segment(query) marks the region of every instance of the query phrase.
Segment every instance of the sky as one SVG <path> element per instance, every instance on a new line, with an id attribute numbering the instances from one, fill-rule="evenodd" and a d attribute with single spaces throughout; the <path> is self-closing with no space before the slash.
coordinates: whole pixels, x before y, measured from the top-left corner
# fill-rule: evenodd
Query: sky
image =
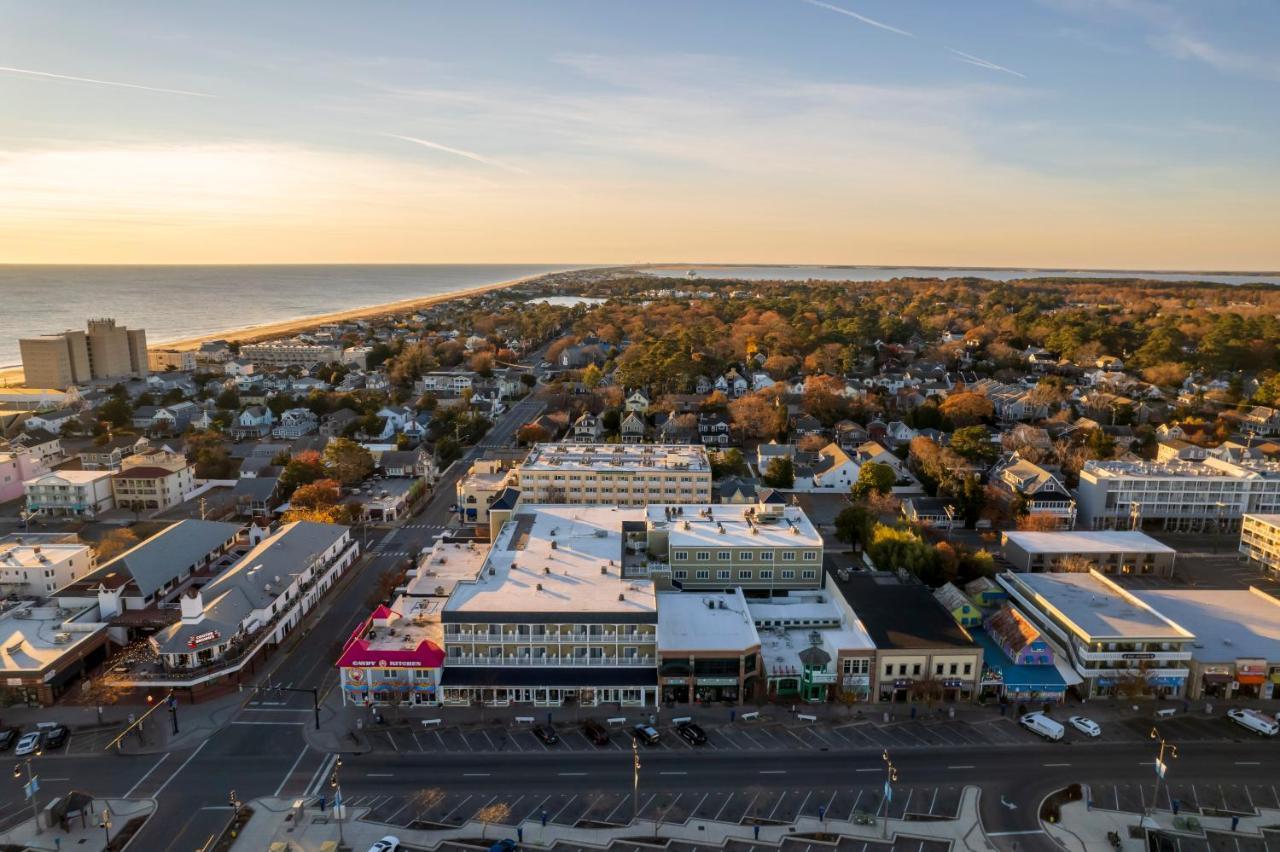
<path id="1" fill-rule="evenodd" d="M 1272 0 L 571 0 L 171 2 L 116 3 L 0 0 L 0 263 L 673 262 L 882 264 L 1273 271 L 1280 268 L 1280 5 Z"/>

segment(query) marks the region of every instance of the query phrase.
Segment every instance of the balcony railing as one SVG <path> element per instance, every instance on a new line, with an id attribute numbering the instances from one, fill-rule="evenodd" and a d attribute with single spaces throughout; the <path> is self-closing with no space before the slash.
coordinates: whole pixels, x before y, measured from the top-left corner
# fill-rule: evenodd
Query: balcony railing
<path id="1" fill-rule="evenodd" d="M 557 667 L 628 666 L 651 667 L 656 665 L 656 656 L 642 656 L 576 657 L 568 655 L 557 656 L 551 655 L 539 657 L 523 655 L 488 656 L 482 655 L 463 655 L 446 657 L 445 666 L 525 666 L 538 667 L 542 666 Z"/>
<path id="2" fill-rule="evenodd" d="M 510 644 L 579 644 L 627 642 L 650 643 L 656 641 L 656 634 L 650 633 L 608 632 L 597 634 L 573 632 L 569 633 L 522 634 L 514 632 L 492 633 L 480 631 L 458 631 L 445 633 L 446 642 L 486 642 Z"/>

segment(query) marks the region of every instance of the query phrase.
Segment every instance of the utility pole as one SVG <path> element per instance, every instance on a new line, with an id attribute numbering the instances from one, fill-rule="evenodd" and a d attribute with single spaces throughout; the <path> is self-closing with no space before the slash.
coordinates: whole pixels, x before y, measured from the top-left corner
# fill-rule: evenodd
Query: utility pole
<path id="1" fill-rule="evenodd" d="M 339 775 L 339 770 L 343 764 L 340 755 L 336 758 L 330 781 L 330 786 L 335 790 L 333 807 L 334 809 L 334 815 L 337 822 L 339 838 L 338 845 L 340 849 L 345 845 L 344 841 L 342 823 L 342 798 Z"/>
<path id="2" fill-rule="evenodd" d="M 35 831 L 37 835 L 42 833 L 42 828 L 40 824 L 36 794 L 38 790 L 38 775 L 34 775 L 32 769 L 32 760 L 42 754 L 42 750 L 37 750 L 34 756 L 26 758 L 14 767 L 13 776 L 16 780 L 21 777 L 23 764 L 25 764 L 27 782 L 25 791 L 31 802 L 35 827 Z"/>
<path id="3" fill-rule="evenodd" d="M 206 498 L 202 497 L 199 500 L 200 514 L 201 521 L 206 520 L 206 507 L 207 503 Z"/>

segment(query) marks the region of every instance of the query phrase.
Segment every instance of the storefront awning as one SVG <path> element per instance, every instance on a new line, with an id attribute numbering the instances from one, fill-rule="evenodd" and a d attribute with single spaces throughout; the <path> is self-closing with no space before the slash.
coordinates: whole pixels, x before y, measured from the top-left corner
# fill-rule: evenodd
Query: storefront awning
<path id="1" fill-rule="evenodd" d="M 450 666 L 446 664 L 441 673 L 442 688 L 479 686 L 488 687 L 534 687 L 557 688 L 599 687 L 640 687 L 657 685 L 657 672 L 655 667 L 569 667 L 565 666 L 521 667 Z"/>
<path id="2" fill-rule="evenodd" d="M 1205 685 L 1224 685 L 1232 682 L 1232 676 L 1224 673 L 1203 673 L 1202 678 Z"/>

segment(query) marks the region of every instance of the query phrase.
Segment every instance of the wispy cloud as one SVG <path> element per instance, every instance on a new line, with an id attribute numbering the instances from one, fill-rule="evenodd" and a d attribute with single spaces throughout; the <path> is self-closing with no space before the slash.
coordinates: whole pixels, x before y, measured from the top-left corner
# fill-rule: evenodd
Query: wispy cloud
<path id="1" fill-rule="evenodd" d="M 860 14 L 845 8 L 817 0 L 803 0 L 811 5 L 826 9 L 849 17 L 868 25 L 874 27 L 906 37 L 915 37 L 912 33 Z"/>
<path id="2" fill-rule="evenodd" d="M 446 145 L 417 137 L 395 134 L 383 134 L 390 138 L 395 139 L 453 155 L 506 171 L 519 174 L 528 174 L 525 170 L 502 162 L 475 152 Z"/>
<path id="3" fill-rule="evenodd" d="M 206 98 L 214 98 L 218 96 L 208 93 L 145 85 L 54 73 L 29 69 L 0 66 L 0 73 L 4 73 L 39 78 L 75 82 L 110 87 L 123 88 L 184 96 Z"/>
<path id="4" fill-rule="evenodd" d="M 1151 43 L 1158 49 L 1178 59 L 1190 59 L 1202 62 L 1221 72 L 1254 77 L 1280 83 L 1280 59 L 1269 59 L 1246 53 L 1222 48 L 1203 39 L 1186 33 L 1170 33 L 1150 38 Z"/>
<path id="5" fill-rule="evenodd" d="M 1012 75 L 1026 80 L 1026 75 L 1009 68 L 953 48 L 947 48 L 950 52 L 958 57 L 960 61 L 982 68 Z"/>

